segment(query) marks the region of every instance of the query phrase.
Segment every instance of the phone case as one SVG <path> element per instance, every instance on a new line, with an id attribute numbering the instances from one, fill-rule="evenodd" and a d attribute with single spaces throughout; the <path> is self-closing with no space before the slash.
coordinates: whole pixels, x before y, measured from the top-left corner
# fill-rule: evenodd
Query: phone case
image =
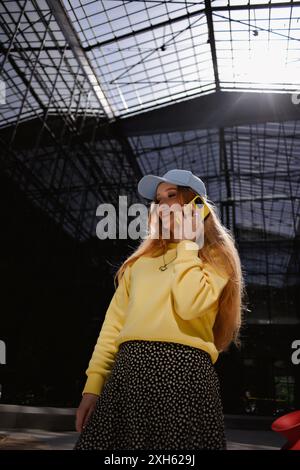
<path id="1" fill-rule="evenodd" d="M 208 207 L 205 203 L 203 203 L 203 207 L 200 212 L 200 209 L 199 211 L 203 216 L 203 220 L 207 219 L 206 218 L 210 213 L 210 211 Z M 178 216 L 176 214 L 175 218 L 178 224 L 180 223 L 180 220 Z M 191 202 L 190 204 L 192 204 Z"/>

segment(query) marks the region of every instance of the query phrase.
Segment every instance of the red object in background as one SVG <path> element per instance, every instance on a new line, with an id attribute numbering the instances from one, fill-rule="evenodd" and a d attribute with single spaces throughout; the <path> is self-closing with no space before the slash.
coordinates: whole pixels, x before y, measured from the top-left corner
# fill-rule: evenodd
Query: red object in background
<path id="1" fill-rule="evenodd" d="M 272 430 L 281 434 L 287 439 L 287 441 L 280 450 L 300 450 L 300 410 L 297 410 L 284 415 L 278 418 L 273 422 L 271 426 Z"/>

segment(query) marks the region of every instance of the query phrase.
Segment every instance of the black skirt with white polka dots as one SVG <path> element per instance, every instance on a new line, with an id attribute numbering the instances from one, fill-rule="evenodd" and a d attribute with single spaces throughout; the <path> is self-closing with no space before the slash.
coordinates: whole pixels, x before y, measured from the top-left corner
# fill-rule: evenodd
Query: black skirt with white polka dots
<path id="1" fill-rule="evenodd" d="M 132 450 L 136 449 L 153 450 L 199 450 L 204 449 L 227 450 L 223 410 L 220 392 L 219 378 L 209 355 L 205 350 L 174 342 L 135 340 L 120 343 L 111 372 L 108 376 L 93 412 L 75 444 L 74 450 Z"/>

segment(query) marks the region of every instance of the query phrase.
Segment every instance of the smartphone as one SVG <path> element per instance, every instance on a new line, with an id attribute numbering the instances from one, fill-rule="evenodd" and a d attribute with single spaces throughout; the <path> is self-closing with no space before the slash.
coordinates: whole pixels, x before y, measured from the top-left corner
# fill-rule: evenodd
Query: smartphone
<path id="1" fill-rule="evenodd" d="M 209 208 L 205 203 L 201 197 L 201 196 L 198 195 L 194 197 L 188 204 L 193 204 L 195 208 L 200 209 L 202 215 L 204 221 L 210 213 L 210 209 Z M 178 215 L 177 217 L 176 215 L 176 220 L 179 224 L 180 222 Z"/>

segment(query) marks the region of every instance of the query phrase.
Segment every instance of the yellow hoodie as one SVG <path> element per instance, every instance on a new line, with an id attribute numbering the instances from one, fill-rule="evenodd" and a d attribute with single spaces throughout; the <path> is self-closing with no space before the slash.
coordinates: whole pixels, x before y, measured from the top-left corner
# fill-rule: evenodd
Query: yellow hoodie
<path id="1" fill-rule="evenodd" d="M 230 278 L 225 272 L 221 274 L 199 258 L 198 253 L 199 247 L 195 241 L 183 240 L 177 243 L 169 243 L 167 251 L 164 255 L 165 263 L 169 263 L 165 272 L 158 269 L 164 263 L 162 255 L 157 257 L 142 256 L 126 269 L 110 303 L 96 344 L 86 372 L 87 380 L 82 394 L 89 393 L 100 395 L 106 379 L 113 365 L 119 345 L 123 342 L 136 339 L 177 342 L 208 351 L 214 364 L 217 360 L 219 353 L 214 343 L 213 327 L 218 310 L 219 296 Z"/>

